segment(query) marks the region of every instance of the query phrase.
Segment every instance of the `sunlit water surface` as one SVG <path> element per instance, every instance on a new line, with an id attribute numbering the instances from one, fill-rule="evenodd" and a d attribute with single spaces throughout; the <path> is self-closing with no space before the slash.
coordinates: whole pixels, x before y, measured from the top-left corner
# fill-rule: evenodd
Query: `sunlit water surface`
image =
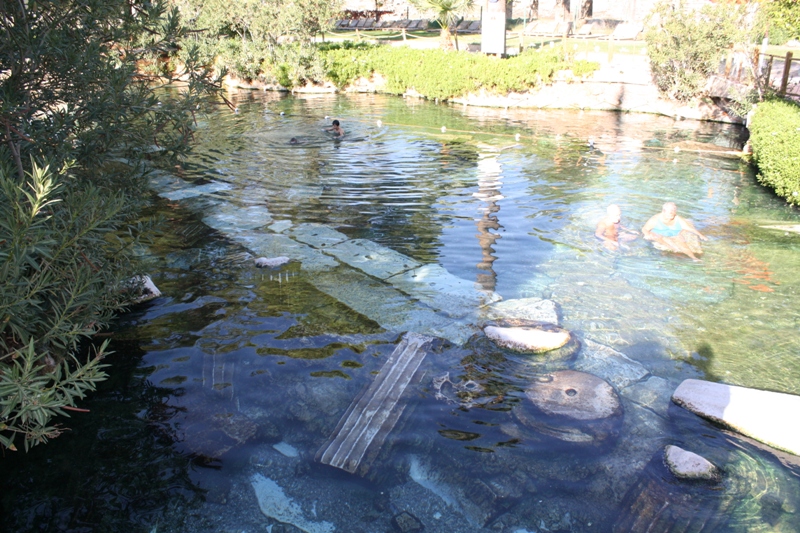
<path id="1" fill-rule="evenodd" d="M 523 425 L 523 390 L 545 372 L 571 367 L 497 349 L 478 333 L 463 346 L 444 343 L 424 361 L 420 378 L 405 395 L 403 415 L 366 475 L 352 475 L 318 464 L 313 458 L 351 402 L 369 385 L 401 336 L 316 289 L 310 274 L 295 261 L 278 269 L 254 269 L 252 253 L 200 222 L 204 213 L 219 200 L 241 207 L 266 206 L 274 221 L 322 223 L 351 237 L 371 240 L 426 264 L 435 264 L 506 299 L 546 297 L 560 305 L 561 323 L 579 339 L 602 343 L 643 364 L 668 392 L 688 377 L 800 394 L 800 343 L 798 309 L 800 235 L 762 227 L 800 223 L 798 213 L 758 185 L 751 168 L 719 152 L 740 146 L 740 128 L 643 115 L 566 111 L 507 111 L 453 107 L 384 96 L 290 97 L 245 93 L 232 95 L 238 114 L 221 107 L 199 122 L 197 151 L 176 174 L 189 184 L 225 183 L 218 195 L 171 202 L 158 198 L 153 211 L 167 216 L 166 232 L 154 245 L 153 279 L 165 295 L 128 313 L 113 335 L 112 379 L 86 404 L 92 411 L 65 421 L 74 430 L 23 457 L 4 458 L 6 524 L 20 531 L 299 531 L 261 514 L 251 482 L 257 474 L 275 481 L 311 526 L 349 532 L 387 532 L 406 510 L 430 531 L 625 531 L 639 515 L 667 531 L 800 531 L 800 469 L 796 458 L 774 453 L 722 431 L 665 401 L 647 408 L 623 399 L 624 413 L 604 438 L 584 446 Z M 609 202 L 621 205 L 624 225 L 637 229 L 669 199 L 709 237 L 702 263 L 654 250 L 639 239 L 621 253 L 606 251 L 592 235 Z M 665 444 L 677 444 L 702 455 L 723 469 L 723 481 L 713 485 L 678 483 L 664 467 L 660 458 Z M 448 372 L 452 383 L 472 380 L 480 386 L 473 393 L 451 389 L 437 399 L 431 380 Z M 337 117 L 348 134 L 333 141 L 323 130 Z"/>

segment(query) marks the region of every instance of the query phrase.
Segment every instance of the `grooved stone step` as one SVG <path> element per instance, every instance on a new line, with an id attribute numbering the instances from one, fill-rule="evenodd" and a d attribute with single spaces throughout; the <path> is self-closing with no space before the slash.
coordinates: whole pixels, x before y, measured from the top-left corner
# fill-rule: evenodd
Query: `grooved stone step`
<path id="1" fill-rule="evenodd" d="M 353 473 L 360 469 L 362 474 L 366 472 L 380 449 L 388 433 L 393 429 L 405 407 L 405 403 L 401 397 L 417 371 L 433 338 L 411 332 L 406 334 L 390 356 L 373 382 L 350 406 L 340 420 L 332 435 L 318 451 L 315 458 L 319 462 Z"/>

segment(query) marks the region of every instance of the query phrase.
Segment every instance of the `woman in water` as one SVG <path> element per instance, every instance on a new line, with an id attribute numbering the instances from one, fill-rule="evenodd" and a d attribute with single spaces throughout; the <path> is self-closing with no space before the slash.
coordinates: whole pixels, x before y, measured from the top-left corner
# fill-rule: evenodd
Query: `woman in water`
<path id="1" fill-rule="evenodd" d="M 702 253 L 702 249 L 698 240 L 709 240 L 698 231 L 691 222 L 677 215 L 676 203 L 668 202 L 662 206 L 662 211 L 649 219 L 642 229 L 642 233 L 645 239 L 653 242 L 655 247 L 662 250 L 669 250 L 678 253 L 683 253 L 695 261 L 700 261 L 697 255 Z"/>

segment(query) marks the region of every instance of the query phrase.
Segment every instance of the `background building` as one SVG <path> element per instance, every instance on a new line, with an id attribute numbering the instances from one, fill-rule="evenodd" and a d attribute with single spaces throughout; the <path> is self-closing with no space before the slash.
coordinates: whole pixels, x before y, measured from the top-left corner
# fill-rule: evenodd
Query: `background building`
<path id="1" fill-rule="evenodd" d="M 587 18 L 634 21 L 643 21 L 657 0 L 566 0 L 569 5 L 568 16 L 570 20 Z M 507 16 L 511 19 L 559 19 L 563 17 L 564 9 L 563 0 L 507 0 Z M 408 0 L 346 0 L 344 9 L 355 11 L 372 11 L 377 9 L 393 13 L 382 16 L 388 19 L 418 19 L 429 18 L 429 15 L 416 9 Z M 479 20 L 488 0 L 479 0 L 466 20 Z M 704 0 L 696 0 L 688 3 L 705 4 Z"/>

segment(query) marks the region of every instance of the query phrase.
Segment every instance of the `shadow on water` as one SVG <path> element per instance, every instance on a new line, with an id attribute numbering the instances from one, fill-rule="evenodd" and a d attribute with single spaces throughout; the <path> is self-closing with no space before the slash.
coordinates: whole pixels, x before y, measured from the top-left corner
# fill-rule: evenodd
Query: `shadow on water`
<path id="1" fill-rule="evenodd" d="M 179 531 L 180 514 L 203 503 L 205 491 L 194 480 L 191 457 L 174 450 L 174 438 L 159 430 L 160 424 L 171 415 L 165 406 L 174 391 L 154 386 L 136 367 L 143 353 L 135 344 L 114 341 L 110 348 L 116 352 L 107 359 L 112 366 L 111 378 L 101 384 L 89 400 L 80 405 L 91 412 L 76 414 L 64 422 L 71 429 L 60 437 L 25 454 L 4 458 L 0 463 L 0 471 L 6 485 L 2 493 L 3 527 L 4 531 L 57 531 L 82 532 L 105 531 L 142 531 L 160 523 L 165 530 Z"/>

